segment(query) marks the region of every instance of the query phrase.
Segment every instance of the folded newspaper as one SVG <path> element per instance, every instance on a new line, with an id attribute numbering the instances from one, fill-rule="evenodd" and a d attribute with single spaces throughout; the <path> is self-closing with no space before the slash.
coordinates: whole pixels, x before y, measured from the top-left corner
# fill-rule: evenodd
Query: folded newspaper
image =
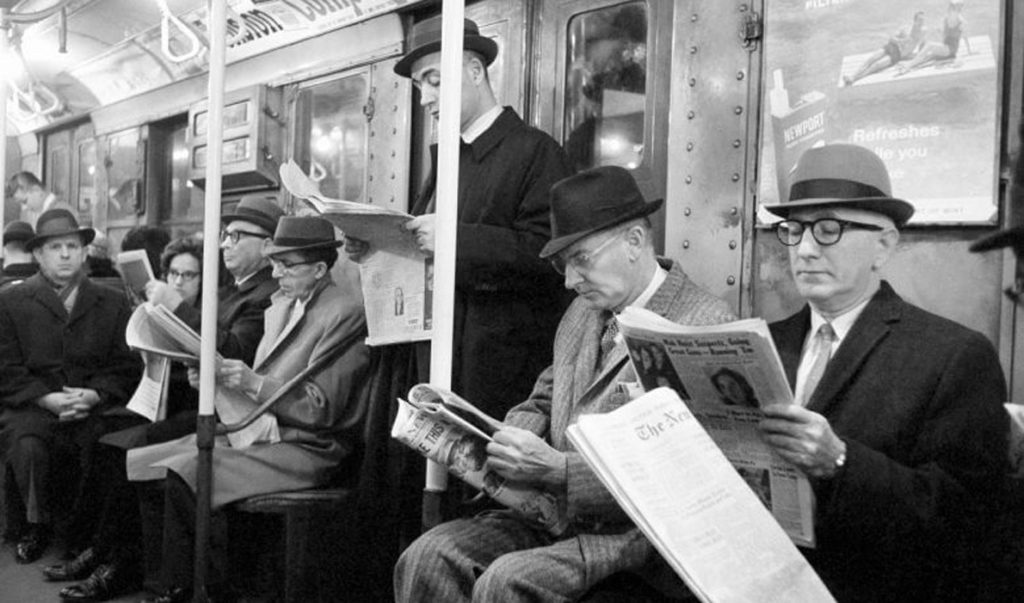
<path id="1" fill-rule="evenodd" d="M 724 324 L 696 327 L 677 324 L 647 310 L 627 307 L 617 318 L 641 385 L 648 391 L 658 387 L 670 387 L 689 403 L 690 409 L 741 476 L 797 544 L 808 547 L 814 547 L 813 492 L 806 476 L 772 450 L 760 437 L 758 425 L 763 415 L 759 407 L 775 403 L 790 404 L 794 399 L 765 320 L 747 319 Z"/>
<path id="2" fill-rule="evenodd" d="M 418 384 L 410 390 L 407 401 L 398 399 L 399 409 L 391 432 L 391 436 L 429 459 L 447 467 L 449 472 L 522 516 L 539 524 L 555 535 L 563 533 L 568 524 L 567 516 L 559 511 L 557 498 L 553 494 L 522 484 L 509 481 L 486 467 L 486 447 L 493 434 L 502 427 L 501 423 L 483 413 L 468 402 L 449 391 L 426 384 Z"/>
<path id="3" fill-rule="evenodd" d="M 167 379 L 169 375 L 168 359 L 198 366 L 200 351 L 200 336 L 187 324 L 165 307 L 146 302 L 138 306 L 129 319 L 126 331 L 126 341 L 128 346 L 141 352 L 146 365 L 142 380 L 126 407 L 153 421 L 164 418 L 166 410 Z M 258 406 L 257 402 L 238 390 L 217 385 L 214 406 L 221 421 L 227 423 L 239 422 Z M 242 448 L 257 443 L 274 443 L 281 440 L 276 419 L 271 413 L 266 413 L 246 428 L 227 435 L 232 448 Z"/>
<path id="4" fill-rule="evenodd" d="M 320 194 L 318 185 L 304 173 L 292 159 L 280 167 L 281 182 L 292 195 L 305 201 L 324 218 L 330 221 L 348 237 L 367 242 L 371 251 L 359 265 L 369 333 L 367 344 L 376 345 L 430 339 L 432 326 L 432 294 L 433 262 L 420 251 L 413 234 L 403 226 L 414 217 L 407 213 L 370 204 L 328 198 Z"/>
<path id="5" fill-rule="evenodd" d="M 567 431 L 569 439 L 620 505 L 699 600 L 720 603 L 758 603 L 766 601 L 819 603 L 834 601 L 824 584 L 744 480 L 730 466 L 730 462 L 675 391 L 662 386 L 609 413 L 583 415 Z"/>

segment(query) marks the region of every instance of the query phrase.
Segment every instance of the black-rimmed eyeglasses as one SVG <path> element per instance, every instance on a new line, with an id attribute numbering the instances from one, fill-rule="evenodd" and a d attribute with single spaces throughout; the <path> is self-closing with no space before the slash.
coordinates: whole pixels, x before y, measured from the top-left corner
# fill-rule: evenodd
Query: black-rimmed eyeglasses
<path id="1" fill-rule="evenodd" d="M 242 230 L 233 230 L 235 231 L 222 230 L 220 239 L 222 243 L 229 240 L 232 245 L 237 245 L 241 236 L 248 236 L 262 238 L 270 238 L 266 234 Z"/>
<path id="2" fill-rule="evenodd" d="M 809 228 L 815 241 L 822 246 L 834 245 L 840 241 L 845 230 L 854 229 L 877 231 L 885 230 L 885 227 L 873 224 L 833 218 L 822 218 L 812 221 L 784 220 L 774 224 L 773 228 L 780 242 L 787 246 L 795 246 L 800 244 L 805 231 Z"/>

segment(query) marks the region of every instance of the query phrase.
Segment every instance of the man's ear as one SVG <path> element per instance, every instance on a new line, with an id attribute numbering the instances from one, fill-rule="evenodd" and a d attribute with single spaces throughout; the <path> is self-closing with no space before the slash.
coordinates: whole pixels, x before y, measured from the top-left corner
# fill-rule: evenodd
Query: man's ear
<path id="1" fill-rule="evenodd" d="M 875 260 L 872 265 L 873 270 L 880 270 L 889 260 L 896 249 L 899 239 L 899 231 L 894 228 L 888 228 L 880 234 L 877 241 L 877 250 Z"/>

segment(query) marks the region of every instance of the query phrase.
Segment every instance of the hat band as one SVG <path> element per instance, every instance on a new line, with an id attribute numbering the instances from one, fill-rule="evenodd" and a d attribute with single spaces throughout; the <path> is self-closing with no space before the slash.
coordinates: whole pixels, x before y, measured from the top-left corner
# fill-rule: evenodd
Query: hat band
<path id="1" fill-rule="evenodd" d="M 790 190 L 789 201 L 799 201 L 807 199 L 823 199 L 827 198 L 842 199 L 873 198 L 883 197 L 887 199 L 890 195 L 873 186 L 859 182 L 843 179 L 824 179 L 812 179 L 800 181 L 793 184 Z"/>
<path id="2" fill-rule="evenodd" d="M 272 245 L 279 247 L 300 247 L 313 245 L 334 243 L 334 240 L 317 239 L 309 238 L 287 237 L 278 237 L 272 240 Z"/>

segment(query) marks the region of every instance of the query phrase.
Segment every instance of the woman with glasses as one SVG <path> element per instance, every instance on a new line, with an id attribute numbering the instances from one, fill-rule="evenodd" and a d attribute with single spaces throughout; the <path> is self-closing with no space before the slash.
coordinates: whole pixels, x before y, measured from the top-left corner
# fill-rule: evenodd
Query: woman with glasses
<path id="1" fill-rule="evenodd" d="M 160 262 L 161 272 L 164 276 L 164 280 L 170 288 L 170 292 L 160 291 L 159 299 L 153 300 L 159 290 L 154 287 L 147 287 L 147 299 L 152 302 L 161 303 L 173 311 L 179 303 L 199 304 L 202 275 L 202 241 L 192 237 L 183 237 L 169 243 L 161 255 Z"/>

